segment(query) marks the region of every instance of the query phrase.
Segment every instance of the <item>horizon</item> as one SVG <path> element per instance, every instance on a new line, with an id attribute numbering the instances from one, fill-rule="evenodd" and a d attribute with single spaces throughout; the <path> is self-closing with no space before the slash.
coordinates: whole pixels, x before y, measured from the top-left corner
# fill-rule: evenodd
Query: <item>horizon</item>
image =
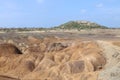
<path id="1" fill-rule="evenodd" d="M 93 0 L 89 1 L 85 0 L 84 1 L 76 0 L 70 0 L 72 1 L 64 0 L 57 1 L 55 0 L 17 0 L 0 0 L 0 29 L 1 27 L 6 28 L 13 28 L 36 27 L 40 28 L 38 27 L 48 28 L 60 25 L 69 21 L 84 20 L 91 21 L 89 22 L 94 22 L 98 24 L 112 28 L 120 28 L 120 4 L 119 6 L 120 1 L 118 0 L 105 0 L 107 1 L 101 0 Z"/>

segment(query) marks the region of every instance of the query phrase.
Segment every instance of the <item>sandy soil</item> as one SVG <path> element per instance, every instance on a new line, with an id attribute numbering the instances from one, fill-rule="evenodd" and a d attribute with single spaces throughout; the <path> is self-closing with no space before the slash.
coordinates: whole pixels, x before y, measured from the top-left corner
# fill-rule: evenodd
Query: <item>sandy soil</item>
<path id="1" fill-rule="evenodd" d="M 25 33 L 20 32 L 16 33 L 14 32 L 4 33 L 0 33 L 0 80 L 120 80 L 120 30 L 118 29 L 113 30 L 111 29 L 101 30 L 96 29 L 98 30 L 88 30 L 78 31 L 70 31 L 56 32 L 58 31 L 50 32 L 52 31 L 44 32 L 23 32 Z"/>

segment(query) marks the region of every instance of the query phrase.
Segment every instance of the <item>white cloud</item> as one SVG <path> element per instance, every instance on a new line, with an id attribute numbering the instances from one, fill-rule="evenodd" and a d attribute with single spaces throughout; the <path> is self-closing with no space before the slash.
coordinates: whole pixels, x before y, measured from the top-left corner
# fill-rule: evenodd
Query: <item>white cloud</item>
<path id="1" fill-rule="evenodd" d="M 103 3 L 100 3 L 95 6 L 98 8 L 102 8 L 104 6 Z"/>

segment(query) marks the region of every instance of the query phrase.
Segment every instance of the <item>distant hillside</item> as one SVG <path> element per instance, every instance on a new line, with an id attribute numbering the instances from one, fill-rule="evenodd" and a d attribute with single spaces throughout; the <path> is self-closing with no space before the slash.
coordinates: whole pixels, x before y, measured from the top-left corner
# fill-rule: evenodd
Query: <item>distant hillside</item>
<path id="1" fill-rule="evenodd" d="M 70 21 L 68 22 L 54 28 L 65 29 L 90 29 L 99 28 L 103 28 L 101 29 L 107 28 L 107 27 L 100 25 L 99 24 L 88 21 Z"/>

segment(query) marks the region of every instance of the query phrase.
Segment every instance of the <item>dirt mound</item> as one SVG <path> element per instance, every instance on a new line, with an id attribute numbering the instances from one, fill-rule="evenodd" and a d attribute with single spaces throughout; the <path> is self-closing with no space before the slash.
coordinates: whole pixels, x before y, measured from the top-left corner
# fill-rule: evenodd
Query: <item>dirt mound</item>
<path id="1" fill-rule="evenodd" d="M 6 76 L 2 75 L 0 75 L 0 80 L 21 80 L 19 79 L 18 79 Z"/>
<path id="2" fill-rule="evenodd" d="M 116 41 L 112 43 L 114 44 L 112 45 L 115 45 L 119 47 L 120 47 L 120 41 Z"/>
<path id="3" fill-rule="evenodd" d="M 99 72 L 98 80 L 120 80 L 120 69 L 119 71 L 120 67 L 120 47 L 113 45 L 113 42 L 109 41 L 111 42 L 102 41 L 98 41 L 99 44 L 103 50 L 104 55 L 106 58 L 107 63 L 106 64 L 104 68 L 105 69 Z"/>
<path id="4" fill-rule="evenodd" d="M 17 55 L 18 54 L 22 54 L 22 53 L 15 45 L 7 43 L 3 43 L 5 44 L 0 44 L 0 56 L 8 55 L 12 54 Z"/>
<path id="5" fill-rule="evenodd" d="M 15 46 L 11 44 L 1 44 L 0 47 L 0 74 L 4 74 L 4 76 L 7 76 L 14 77 L 17 79 L 27 80 L 31 79 L 36 80 L 36 79 L 43 80 L 96 80 L 97 78 L 98 72 L 103 69 L 106 63 L 106 60 L 100 47 L 99 46 L 95 41 L 88 41 L 74 40 L 55 38 L 50 38 L 38 39 L 33 37 L 29 37 L 28 42 L 27 53 L 22 54 L 20 50 Z M 15 54 L 20 54 L 22 55 L 12 58 L 9 57 L 14 55 Z M 5 54 L 10 55 L 6 57 L 2 55 Z"/>

